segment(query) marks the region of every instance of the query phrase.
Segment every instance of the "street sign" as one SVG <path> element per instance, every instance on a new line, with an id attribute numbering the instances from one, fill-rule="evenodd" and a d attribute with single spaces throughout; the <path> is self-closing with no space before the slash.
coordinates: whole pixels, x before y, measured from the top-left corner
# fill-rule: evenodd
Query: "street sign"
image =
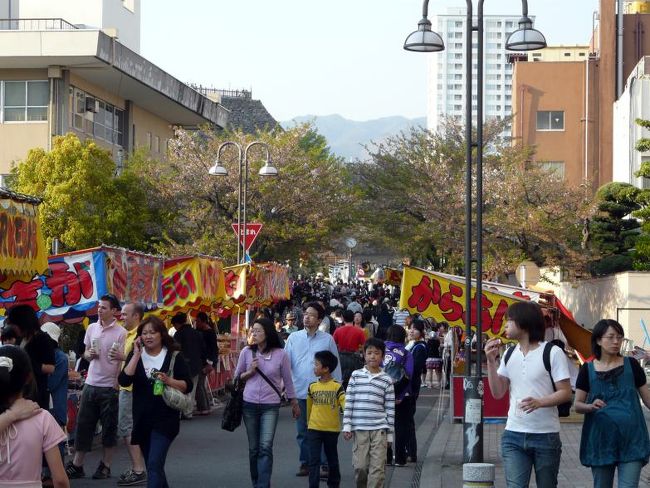
<path id="1" fill-rule="evenodd" d="M 263 223 L 256 223 L 252 222 L 246 224 L 246 236 L 243 235 L 243 225 L 241 230 L 239 229 L 239 225 L 235 223 L 232 224 L 232 228 L 236 235 L 239 235 L 239 239 L 241 244 L 245 244 L 245 251 L 248 252 L 248 251 L 257 237 L 263 226 Z"/>

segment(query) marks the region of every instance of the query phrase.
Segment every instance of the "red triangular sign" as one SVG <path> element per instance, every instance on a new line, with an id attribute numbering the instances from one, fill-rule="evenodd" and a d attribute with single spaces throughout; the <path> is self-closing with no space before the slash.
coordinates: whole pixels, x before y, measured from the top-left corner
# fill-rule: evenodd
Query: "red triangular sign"
<path id="1" fill-rule="evenodd" d="M 232 228 L 236 235 L 239 235 L 240 243 L 243 244 L 245 243 L 245 249 L 247 253 L 248 251 L 257 237 L 264 224 L 260 223 L 251 222 L 246 224 L 246 236 L 243 236 L 244 232 L 243 225 L 241 231 L 239 228 L 239 224 L 233 223 Z"/>

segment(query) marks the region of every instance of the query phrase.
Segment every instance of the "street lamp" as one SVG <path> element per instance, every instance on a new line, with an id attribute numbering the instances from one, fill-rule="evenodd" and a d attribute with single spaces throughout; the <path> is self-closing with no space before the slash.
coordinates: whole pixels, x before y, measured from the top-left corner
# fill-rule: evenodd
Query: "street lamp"
<path id="1" fill-rule="evenodd" d="M 238 264 L 244 264 L 246 255 L 246 247 L 245 247 L 247 227 L 247 201 L 249 170 L 249 161 L 248 154 L 250 149 L 255 146 L 262 146 L 265 150 L 266 155 L 263 167 L 260 169 L 258 174 L 262 177 L 273 177 L 278 176 L 278 171 L 273 165 L 270 155 L 270 150 L 268 144 L 260 141 L 254 141 L 250 143 L 243 149 L 241 143 L 230 141 L 221 143 L 218 149 L 216 162 L 208 171 L 211 176 L 228 176 L 228 171 L 221 163 L 221 154 L 223 149 L 228 146 L 235 146 L 238 150 L 239 175 L 238 196 L 237 224 L 239 234 L 237 238 L 238 245 L 237 250 L 237 260 Z M 244 238 L 240 238 L 243 234 Z"/>
<path id="2" fill-rule="evenodd" d="M 483 463 L 483 386 L 481 366 L 482 344 L 482 264 L 483 252 L 482 248 L 483 184 L 483 106 L 484 25 L 483 12 L 484 0 L 478 0 L 477 23 L 474 25 L 472 0 L 466 0 L 467 7 L 466 18 L 467 25 L 466 30 L 465 61 L 466 65 L 465 122 L 466 152 L 465 251 L 465 284 L 466 288 L 465 315 L 466 338 L 465 343 L 464 412 L 463 430 L 464 434 L 464 463 Z M 522 17 L 519 22 L 519 29 L 511 34 L 506 41 L 506 49 L 520 51 L 538 50 L 546 47 L 546 41 L 542 33 L 534 29 L 532 21 L 528 16 L 528 0 L 522 0 Z M 404 44 L 404 50 L 422 52 L 434 52 L 443 50 L 444 46 L 441 36 L 431 30 L 431 23 L 427 18 L 429 0 L 423 0 L 423 19 L 419 22 L 417 31 L 409 35 Z M 472 371 L 471 343 L 472 299 L 471 295 L 472 285 L 472 160 L 474 147 L 476 147 L 476 285 L 475 300 L 477 304 L 476 311 L 476 370 Z M 476 141 L 472 140 L 472 118 L 473 32 L 477 32 L 477 106 Z"/>

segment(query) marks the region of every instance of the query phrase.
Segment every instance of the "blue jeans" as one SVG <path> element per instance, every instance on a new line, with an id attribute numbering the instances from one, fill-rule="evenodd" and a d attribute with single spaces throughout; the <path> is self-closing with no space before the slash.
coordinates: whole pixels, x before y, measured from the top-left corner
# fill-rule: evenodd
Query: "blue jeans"
<path id="1" fill-rule="evenodd" d="M 243 419 L 247 432 L 249 447 L 249 466 L 252 484 L 254 488 L 269 488 L 271 479 L 273 460 L 273 444 L 279 413 L 279 404 L 257 404 L 244 402 L 243 409 Z"/>
<path id="2" fill-rule="evenodd" d="M 308 438 L 307 419 L 307 403 L 306 399 L 298 399 L 298 402 L 300 410 L 300 415 L 296 422 L 297 434 L 296 438 L 299 450 L 299 461 L 301 466 L 309 466 L 310 454 Z M 324 448 L 321 453 L 321 466 L 327 466 L 327 462 L 324 450 Z"/>
<path id="3" fill-rule="evenodd" d="M 507 488 L 528 488 L 532 469 L 535 469 L 537 488 L 556 488 L 562 449 L 559 433 L 546 433 L 540 434 L 516 432 L 505 430 L 501 440 L 501 447 Z"/>
<path id="4" fill-rule="evenodd" d="M 622 463 L 603 466 L 591 466 L 594 483 L 594 488 L 613 488 L 615 470 L 618 468 L 618 488 L 638 488 L 640 480 L 640 476 L 643 465 L 643 461 L 631 461 L 633 462 Z"/>
<path id="5" fill-rule="evenodd" d="M 140 444 L 147 470 L 147 488 L 169 488 L 164 469 L 167 454 L 173 439 L 168 437 L 153 429 L 150 434 L 149 438 Z"/>

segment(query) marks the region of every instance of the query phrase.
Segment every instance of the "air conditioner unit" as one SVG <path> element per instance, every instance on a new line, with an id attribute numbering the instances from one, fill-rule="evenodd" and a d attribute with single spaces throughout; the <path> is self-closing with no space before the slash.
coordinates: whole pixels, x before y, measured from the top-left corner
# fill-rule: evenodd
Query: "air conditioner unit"
<path id="1" fill-rule="evenodd" d="M 97 113 L 98 111 L 98 104 L 96 99 L 92 97 L 86 97 L 85 100 L 85 106 L 86 112 L 90 112 Z"/>

